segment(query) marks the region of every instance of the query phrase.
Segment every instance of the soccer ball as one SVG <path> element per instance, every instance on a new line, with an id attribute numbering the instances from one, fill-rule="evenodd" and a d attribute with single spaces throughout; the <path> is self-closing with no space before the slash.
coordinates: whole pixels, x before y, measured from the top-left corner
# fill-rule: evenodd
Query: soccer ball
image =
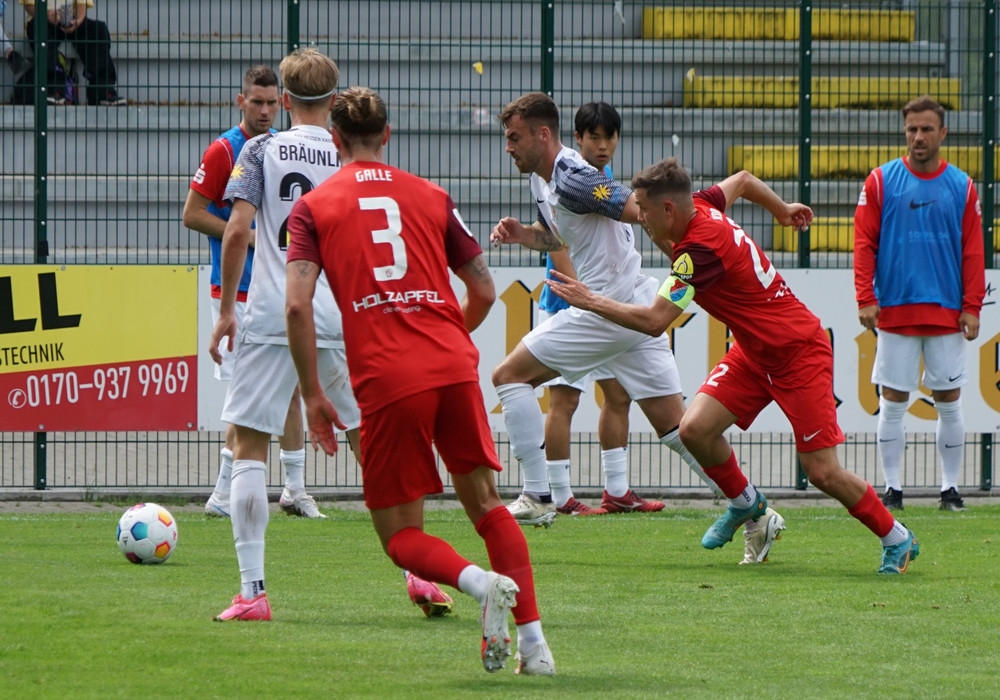
<path id="1" fill-rule="evenodd" d="M 129 508 L 121 517 L 117 526 L 116 537 L 119 550 L 129 561 L 138 564 L 158 564 L 167 560 L 175 550 L 178 537 L 178 531 L 175 519 L 165 508 L 154 503 L 140 503 Z"/>

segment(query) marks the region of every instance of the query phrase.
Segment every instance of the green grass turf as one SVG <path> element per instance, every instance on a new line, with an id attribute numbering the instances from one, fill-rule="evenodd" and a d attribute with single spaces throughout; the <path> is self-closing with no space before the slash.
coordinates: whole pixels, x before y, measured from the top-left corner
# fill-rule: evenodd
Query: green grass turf
<path id="1" fill-rule="evenodd" d="M 85 514 L 0 514 L 0 698 L 253 698 L 276 697 L 484 698 L 645 697 L 720 698 L 999 697 L 1000 693 L 1000 506 L 980 506 L 963 513 L 942 513 L 930 506 L 908 505 L 904 519 L 921 541 L 923 551 L 906 576 L 877 576 L 880 548 L 876 539 L 841 509 L 819 506 L 782 508 L 789 528 L 764 566 L 738 566 L 743 536 L 719 551 L 702 550 L 699 539 L 718 511 L 671 508 L 661 513 L 559 519 L 550 530 L 525 530 L 532 552 L 544 628 L 557 664 L 557 678 L 524 678 L 513 675 L 513 659 L 499 674 L 485 674 L 479 660 L 479 608 L 458 592 L 453 616 L 428 621 L 407 599 L 401 574 L 382 552 L 365 513 L 330 509 L 328 521 L 304 521 L 273 513 L 267 536 L 267 586 L 275 617 L 272 623 L 215 623 L 209 619 L 228 605 L 239 584 L 229 522 L 177 508 L 180 536 L 174 557 L 161 566 L 135 566 L 118 554 L 113 535 L 122 508 L 110 505 Z M 459 511 L 429 511 L 426 528 L 481 565 L 487 561 L 481 541 Z"/>

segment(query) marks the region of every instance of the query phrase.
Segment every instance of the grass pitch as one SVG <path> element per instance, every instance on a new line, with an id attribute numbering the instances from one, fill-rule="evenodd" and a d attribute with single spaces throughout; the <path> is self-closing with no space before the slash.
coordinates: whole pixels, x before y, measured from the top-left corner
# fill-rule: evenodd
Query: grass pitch
<path id="1" fill-rule="evenodd" d="M 996 698 L 1000 693 L 1000 506 L 977 506 L 964 513 L 941 513 L 931 506 L 908 505 L 903 519 L 921 541 L 922 553 L 903 577 L 876 576 L 881 551 L 876 539 L 841 509 L 821 506 L 785 507 L 777 503 L 789 526 L 765 565 L 740 566 L 742 535 L 719 551 L 702 550 L 699 538 L 720 511 L 669 507 L 662 513 L 559 519 L 550 530 L 527 530 L 543 623 L 558 668 L 556 678 L 524 678 L 513 675 L 513 660 L 497 675 L 483 672 L 479 658 L 479 609 L 471 599 L 457 592 L 453 615 L 428 621 L 408 600 L 402 576 L 380 549 L 366 513 L 327 508 L 328 521 L 304 521 L 273 513 L 267 536 L 267 587 L 275 618 L 271 623 L 215 623 L 210 618 L 227 606 L 240 585 L 229 521 L 208 519 L 197 508 L 169 506 L 179 522 L 179 549 L 161 566 L 133 566 L 117 552 L 113 531 L 123 508 L 108 504 L 85 513 L 34 514 L 0 513 L 0 696 L 7 698 L 259 698 L 268 697 L 517 698 L 616 697 L 633 698 Z M 488 563 L 483 545 L 460 511 L 429 511 L 426 528 L 481 565 Z"/>

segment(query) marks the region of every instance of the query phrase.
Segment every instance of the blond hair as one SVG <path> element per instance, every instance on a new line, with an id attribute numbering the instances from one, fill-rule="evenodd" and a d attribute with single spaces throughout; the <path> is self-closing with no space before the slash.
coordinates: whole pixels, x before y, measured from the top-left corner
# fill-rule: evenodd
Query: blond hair
<path id="1" fill-rule="evenodd" d="M 291 53 L 282 60 L 279 67 L 282 83 L 285 90 L 292 98 L 306 104 L 327 98 L 336 90 L 339 79 L 339 69 L 333 60 L 313 48 L 302 48 Z"/>

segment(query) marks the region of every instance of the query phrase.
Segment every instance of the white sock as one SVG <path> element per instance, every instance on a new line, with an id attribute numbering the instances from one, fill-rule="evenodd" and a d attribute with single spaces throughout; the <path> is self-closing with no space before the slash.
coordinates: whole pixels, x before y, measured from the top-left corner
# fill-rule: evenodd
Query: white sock
<path id="1" fill-rule="evenodd" d="M 571 487 L 570 466 L 570 460 L 552 460 L 546 462 L 549 486 L 551 490 L 552 498 L 557 507 L 561 507 L 573 498 L 573 492 Z"/>
<path id="2" fill-rule="evenodd" d="M 285 486 L 290 492 L 295 493 L 305 491 L 304 480 L 305 448 L 293 451 L 279 450 L 279 459 L 284 468 L 285 478 Z"/>
<path id="3" fill-rule="evenodd" d="M 901 524 L 898 520 L 894 520 L 893 529 L 885 536 L 880 538 L 881 544 L 884 546 L 892 546 L 901 543 L 907 539 L 908 535 L 907 528 Z"/>
<path id="4" fill-rule="evenodd" d="M 682 459 L 697 476 L 712 489 L 717 498 L 725 498 L 725 495 L 715 482 L 707 475 L 702 467 L 683 444 L 679 437 L 679 429 L 674 429 L 660 438 L 660 442 L 679 455 Z"/>
<path id="5" fill-rule="evenodd" d="M 961 407 L 961 397 L 952 402 L 935 402 L 935 407 L 938 413 L 938 418 L 936 432 L 936 440 L 938 452 L 942 467 L 942 491 L 957 487 L 962 465 L 964 453 L 965 430 L 964 419 Z"/>
<path id="6" fill-rule="evenodd" d="M 610 496 L 618 498 L 623 497 L 629 490 L 629 485 L 627 473 L 628 468 L 626 447 L 601 450 L 600 459 L 605 480 L 605 490 Z"/>
<path id="7" fill-rule="evenodd" d="M 747 487 L 742 491 L 740 495 L 734 498 L 730 499 L 731 504 L 736 508 L 745 509 L 750 507 L 755 503 L 757 492 L 753 484 L 748 482 Z"/>
<path id="8" fill-rule="evenodd" d="M 881 463 L 886 487 L 901 491 L 901 470 L 906 441 L 905 429 L 903 420 L 908 407 L 908 402 L 891 402 L 880 396 L 879 405 L 880 409 L 877 426 L 878 453 Z"/>
<path id="9" fill-rule="evenodd" d="M 492 579 L 487 576 L 487 572 L 476 565 L 470 565 L 463 569 L 458 578 L 458 589 L 476 599 L 481 605 L 485 603 L 486 597 L 489 591 L 489 585 Z"/>
<path id="10" fill-rule="evenodd" d="M 224 500 L 229 498 L 230 494 L 233 457 L 233 453 L 228 447 L 223 447 L 220 451 L 220 464 L 219 473 L 215 487 L 214 494 L 218 496 Z"/>
<path id="11" fill-rule="evenodd" d="M 540 620 L 538 620 L 517 626 L 517 642 L 518 652 L 524 655 L 530 654 L 538 644 L 543 643 L 545 639 L 543 634 Z"/>
<path id="12" fill-rule="evenodd" d="M 266 466 L 263 462 L 250 460 L 236 460 L 232 467 L 231 500 L 231 520 L 241 579 L 241 593 L 245 599 L 251 599 L 264 590 L 264 538 L 269 518 L 266 477 Z"/>
<path id="13" fill-rule="evenodd" d="M 523 490 L 528 493 L 546 495 L 550 492 L 547 475 L 544 448 L 544 424 L 542 414 L 533 388 L 524 382 L 497 386 L 496 391 L 501 403 L 512 454 L 519 463 L 522 472 Z"/>

